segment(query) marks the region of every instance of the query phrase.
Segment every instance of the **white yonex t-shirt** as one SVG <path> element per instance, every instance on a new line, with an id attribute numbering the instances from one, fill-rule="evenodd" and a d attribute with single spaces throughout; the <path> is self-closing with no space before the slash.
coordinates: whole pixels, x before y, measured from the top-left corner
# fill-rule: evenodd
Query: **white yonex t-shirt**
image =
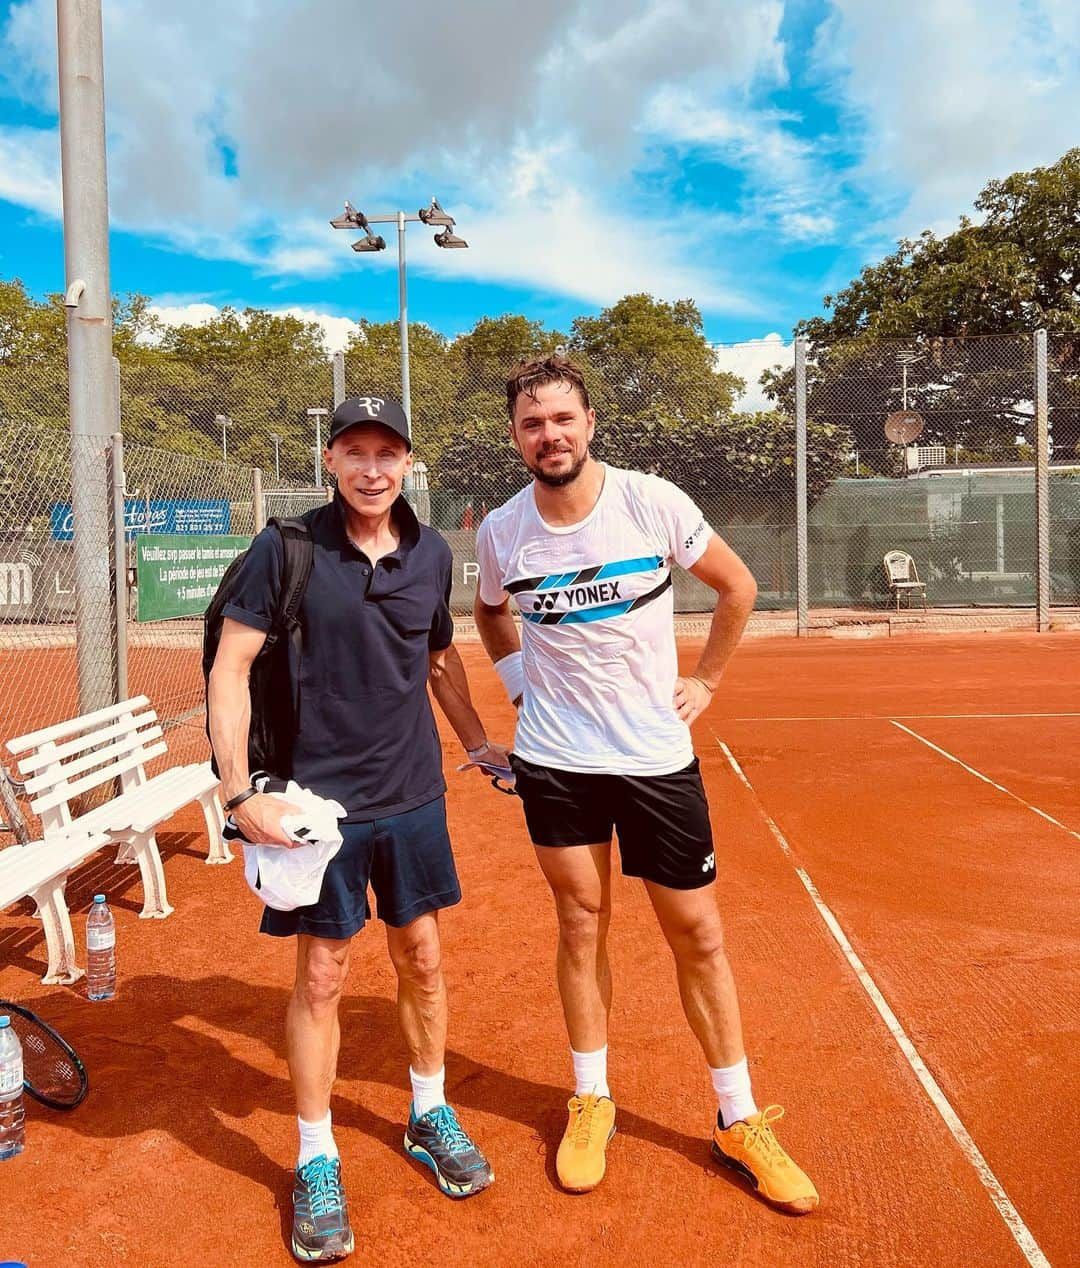
<path id="1" fill-rule="evenodd" d="M 672 561 L 688 568 L 701 557 L 713 533 L 696 504 L 675 486 L 659 477 L 606 466 L 603 489 L 590 515 L 573 526 L 550 526 L 538 514 L 531 485 L 482 520 L 477 539 L 480 598 L 493 607 L 512 595 L 522 615 L 524 687 L 515 740 L 515 753 L 529 762 L 562 770 L 637 775 L 667 774 L 684 768 L 694 757 L 688 728 L 675 713 L 672 700 L 677 670 L 671 574 Z"/>

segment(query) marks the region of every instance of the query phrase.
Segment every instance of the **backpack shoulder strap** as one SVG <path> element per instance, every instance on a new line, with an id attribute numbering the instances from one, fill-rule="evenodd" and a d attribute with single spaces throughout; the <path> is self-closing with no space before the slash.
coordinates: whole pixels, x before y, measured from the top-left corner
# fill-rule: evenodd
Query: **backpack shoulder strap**
<path id="1" fill-rule="evenodd" d="M 284 631 L 291 631 L 296 627 L 300 609 L 313 566 L 314 549 L 309 526 L 301 519 L 281 519 L 274 517 L 267 522 L 281 534 L 284 555 L 281 590 L 274 624 Z"/>

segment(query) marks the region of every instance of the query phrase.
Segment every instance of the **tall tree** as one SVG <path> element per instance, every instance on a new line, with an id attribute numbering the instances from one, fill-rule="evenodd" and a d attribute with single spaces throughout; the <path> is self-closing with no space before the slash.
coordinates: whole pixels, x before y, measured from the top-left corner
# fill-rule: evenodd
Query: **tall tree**
<path id="1" fill-rule="evenodd" d="M 1050 385 L 1055 452 L 1076 456 L 1080 435 L 1080 148 L 1073 148 L 1054 164 L 989 182 L 975 202 L 980 221 L 963 218 L 957 231 L 940 238 L 928 230 L 917 238 L 901 240 L 896 250 L 824 302 L 831 314 L 806 320 L 795 329 L 813 345 L 810 410 L 851 425 L 861 450 L 887 448 L 881 429 L 886 414 L 902 405 L 903 362 L 909 353 L 919 358 L 909 368 L 909 401 L 927 421 L 926 439 L 964 445 L 970 451 L 1000 457 L 1015 456 L 1018 435 L 1030 440 L 1033 400 L 1030 333 L 1042 327 L 1051 332 Z M 777 401 L 791 402 L 791 372 L 762 380 Z"/>

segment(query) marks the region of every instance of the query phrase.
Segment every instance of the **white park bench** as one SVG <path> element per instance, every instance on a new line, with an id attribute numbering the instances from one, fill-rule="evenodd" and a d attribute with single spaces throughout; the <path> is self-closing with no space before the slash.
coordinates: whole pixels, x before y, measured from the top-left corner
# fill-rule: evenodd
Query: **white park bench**
<path id="1" fill-rule="evenodd" d="M 208 863 L 227 863 L 233 858 L 222 838 L 223 816 L 217 797 L 218 781 L 208 763 L 174 767 L 150 778 L 143 764 L 167 751 L 161 727 L 145 696 L 139 696 L 8 741 L 6 747 L 15 757 L 31 810 L 41 818 L 42 839 L 0 851 L 0 909 L 25 896 L 33 897 L 42 916 L 49 951 L 49 969 L 44 981 L 72 981 L 82 974 L 75 964 L 70 924 L 63 894 L 67 874 L 102 846 L 114 842 L 121 846 L 115 861 L 138 863 L 143 886 L 142 918 L 163 918 L 171 913 L 155 830 L 186 804 L 199 801 L 208 835 Z M 120 792 L 101 805 L 79 814 L 78 800 L 90 791 L 118 780 Z"/>

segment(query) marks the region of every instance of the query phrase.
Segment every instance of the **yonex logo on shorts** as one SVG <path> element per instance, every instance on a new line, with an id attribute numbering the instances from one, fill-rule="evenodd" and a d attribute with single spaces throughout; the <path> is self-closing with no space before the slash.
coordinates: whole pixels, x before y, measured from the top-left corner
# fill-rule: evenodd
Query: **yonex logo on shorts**
<path id="1" fill-rule="evenodd" d="M 715 862 L 715 853 L 710 853 L 706 858 L 701 869 L 703 873 L 706 873 L 713 869 Z"/>

